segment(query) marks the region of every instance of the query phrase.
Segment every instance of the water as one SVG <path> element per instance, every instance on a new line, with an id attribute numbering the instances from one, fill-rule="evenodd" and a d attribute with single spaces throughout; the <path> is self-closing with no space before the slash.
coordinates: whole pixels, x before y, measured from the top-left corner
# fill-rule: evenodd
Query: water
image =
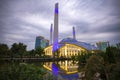
<path id="1" fill-rule="evenodd" d="M 1 76 L 0 80 L 4 80 L 8 79 L 12 80 L 14 79 L 15 80 L 27 80 L 23 78 L 28 78 L 29 75 L 29 79 L 33 80 L 33 79 L 35 80 L 78 80 L 80 76 L 79 77 L 78 66 L 78 62 L 75 62 L 68 60 L 65 61 L 61 61 L 49 62 L 34 62 L 30 63 L 20 62 L 21 63 L 17 62 L 5 63 L 0 63 L 0 72 L 1 72 L 0 76 Z M 43 76 L 44 77 L 39 78 L 39 74 Z M 30 78 L 34 78 L 32 79 Z M 12 79 L 11 78 L 12 76 Z M 36 79 L 37 78 L 39 79 Z"/>
<path id="2" fill-rule="evenodd" d="M 52 62 L 45 62 L 43 66 L 44 68 L 48 70 L 48 74 L 54 75 L 53 76 L 54 80 L 78 80 L 79 76 L 78 71 L 78 65 L 77 64 L 78 62 L 69 61 L 65 60 L 67 61 Z"/>

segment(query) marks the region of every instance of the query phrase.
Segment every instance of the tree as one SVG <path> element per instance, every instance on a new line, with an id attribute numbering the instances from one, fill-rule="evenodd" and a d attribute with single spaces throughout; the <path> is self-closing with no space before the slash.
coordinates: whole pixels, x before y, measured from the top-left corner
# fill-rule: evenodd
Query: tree
<path id="1" fill-rule="evenodd" d="M 26 56 L 35 56 L 35 50 L 33 49 L 29 51 L 28 50 L 28 55 Z"/>
<path id="2" fill-rule="evenodd" d="M 85 52 L 81 52 L 81 54 L 79 53 L 76 59 L 77 60 L 78 60 L 79 69 L 77 70 L 83 70 L 84 67 L 87 62 L 87 59 L 92 55 L 94 55 L 92 53 L 88 53 L 87 51 L 87 53 Z"/>
<path id="3" fill-rule="evenodd" d="M 106 51 L 104 55 L 104 59 L 107 64 L 116 63 L 115 56 L 115 52 L 116 50 L 115 49 L 117 48 L 113 47 L 108 47 L 107 46 Z"/>
<path id="4" fill-rule="evenodd" d="M 14 43 L 11 48 L 12 56 L 16 57 L 19 56 L 22 58 L 24 54 L 25 56 L 26 53 L 26 48 L 27 46 L 22 43 L 17 43 L 19 44 L 15 43 Z"/>
<path id="5" fill-rule="evenodd" d="M 81 53 L 81 55 L 78 55 L 78 59 L 77 59 L 79 62 L 79 67 L 78 69 L 83 72 L 85 72 L 85 74 L 86 80 L 96 80 L 95 78 L 96 74 L 100 74 L 99 78 L 103 79 L 104 80 L 119 80 L 120 76 L 119 78 L 120 74 L 120 61 L 119 63 L 120 59 L 120 49 L 119 49 L 115 47 L 108 47 L 106 50 L 106 52 L 97 53 L 91 54 L 93 53 L 88 53 L 84 54 L 86 53 Z"/>
<path id="6" fill-rule="evenodd" d="M 87 60 L 87 64 L 85 66 L 85 76 L 87 80 L 94 80 L 96 72 L 97 73 L 99 73 L 101 78 L 104 80 L 109 80 L 108 77 L 107 70 L 106 72 L 106 67 L 104 65 L 104 59 L 102 57 L 93 55 L 94 56 L 92 56 Z"/>
<path id="7" fill-rule="evenodd" d="M 108 66 L 107 67 L 109 74 L 109 80 L 119 80 L 120 78 L 120 62 L 119 62 L 115 64 L 111 64 Z"/>
<path id="8" fill-rule="evenodd" d="M 9 56 L 9 49 L 7 45 L 5 44 L 0 44 L 0 57 Z"/>
<path id="9" fill-rule="evenodd" d="M 120 62 L 120 49 L 115 47 L 109 47 L 112 54 L 113 56 L 114 54 L 113 58 L 114 56 L 115 62 Z"/>
<path id="10" fill-rule="evenodd" d="M 39 46 L 36 50 L 35 48 L 35 55 L 38 55 L 40 57 L 44 56 L 45 52 L 44 54 L 44 49 L 40 47 Z"/>

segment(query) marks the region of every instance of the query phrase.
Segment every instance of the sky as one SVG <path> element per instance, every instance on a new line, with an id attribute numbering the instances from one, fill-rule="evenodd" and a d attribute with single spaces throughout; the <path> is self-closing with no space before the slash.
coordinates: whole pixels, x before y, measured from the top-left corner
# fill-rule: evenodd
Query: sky
<path id="1" fill-rule="evenodd" d="M 109 41 L 112 43 L 116 42 L 120 42 L 120 0 L 0 0 L 0 43 L 4 43 L 9 45 L 9 46 L 16 42 L 16 43 L 21 42 L 27 45 L 27 49 L 29 50 L 34 49 L 36 36 L 43 36 L 47 39 L 49 39 L 50 33 L 50 29 L 51 23 L 54 23 L 54 11 L 55 3 L 59 2 L 59 41 L 63 39 L 63 38 L 72 37 L 72 28 L 74 25 L 76 32 L 76 37 L 78 41 L 86 42 L 92 44 L 101 41 Z"/>

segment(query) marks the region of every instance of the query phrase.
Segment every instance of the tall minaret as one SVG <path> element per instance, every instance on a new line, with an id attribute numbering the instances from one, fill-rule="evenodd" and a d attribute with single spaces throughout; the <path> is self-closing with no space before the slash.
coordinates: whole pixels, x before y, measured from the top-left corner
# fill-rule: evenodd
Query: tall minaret
<path id="1" fill-rule="evenodd" d="M 73 39 L 77 40 L 76 39 L 75 30 L 75 27 L 73 27 Z"/>
<path id="2" fill-rule="evenodd" d="M 51 24 L 50 33 L 50 46 L 52 44 L 52 40 L 53 28 L 53 24 Z"/>
<path id="3" fill-rule="evenodd" d="M 53 53 L 56 51 L 58 50 L 58 3 L 55 4 L 55 8 L 54 21 L 54 28 L 53 41 Z M 53 54 L 53 55 L 54 55 L 55 54 Z"/>

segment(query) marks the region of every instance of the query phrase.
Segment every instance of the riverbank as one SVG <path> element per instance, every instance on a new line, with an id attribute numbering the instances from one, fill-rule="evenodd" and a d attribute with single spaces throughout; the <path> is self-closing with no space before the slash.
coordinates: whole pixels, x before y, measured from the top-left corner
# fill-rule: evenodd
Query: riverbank
<path id="1" fill-rule="evenodd" d="M 48 62 L 55 61 L 67 60 L 71 60 L 71 58 L 0 58 L 0 61 L 5 62 L 44 62 L 42 61 L 46 62 L 44 61 Z"/>

